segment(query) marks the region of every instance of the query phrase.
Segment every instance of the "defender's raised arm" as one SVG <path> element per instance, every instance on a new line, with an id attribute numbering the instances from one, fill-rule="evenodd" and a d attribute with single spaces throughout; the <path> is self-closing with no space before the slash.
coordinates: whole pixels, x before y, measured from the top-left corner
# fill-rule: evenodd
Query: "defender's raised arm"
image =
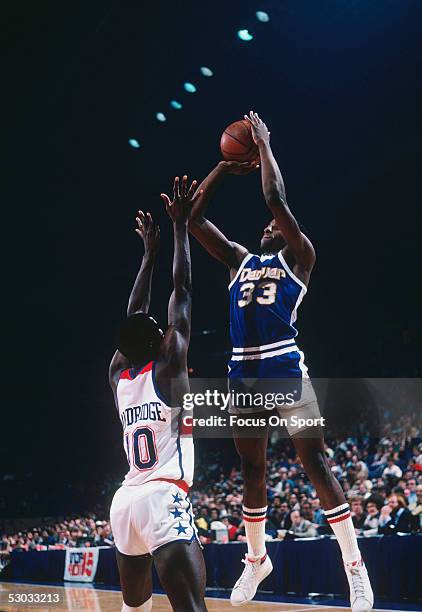
<path id="1" fill-rule="evenodd" d="M 144 253 L 139 270 L 130 294 L 127 310 L 128 317 L 138 312 L 148 313 L 151 299 L 151 285 L 155 260 L 159 250 L 159 243 L 160 233 L 159 226 L 154 224 L 152 217 L 150 213 L 144 214 L 143 210 L 139 210 L 136 219 L 138 227 L 135 230 L 142 239 L 144 244 Z M 117 378 L 121 370 L 129 367 L 129 361 L 118 349 L 113 356 L 109 368 L 109 381 L 114 393 L 117 385 Z"/>
<path id="2" fill-rule="evenodd" d="M 138 311 L 148 313 L 151 296 L 151 285 L 155 260 L 159 249 L 160 231 L 159 226 L 154 224 L 151 214 L 149 212 L 145 215 L 142 210 L 139 210 L 136 219 L 138 227 L 135 230 L 143 240 L 145 250 L 140 269 L 137 276 L 132 290 L 130 296 L 127 311 L 128 316 Z"/>
<path id="3" fill-rule="evenodd" d="M 169 301 L 168 310 L 168 326 L 161 348 L 159 361 L 160 365 L 158 373 L 161 377 L 164 385 L 168 385 L 166 381 L 174 377 L 182 376 L 187 378 L 187 353 L 190 339 L 192 290 L 191 265 L 190 249 L 188 231 L 188 220 L 194 200 L 199 196 L 200 190 L 194 195 L 197 182 L 193 181 L 189 189 L 187 189 L 187 176 L 183 176 L 181 183 L 179 177 L 175 177 L 173 201 L 165 194 L 161 194 L 166 206 L 166 210 L 173 222 L 174 242 L 173 275 L 173 282 L 174 288 Z"/>

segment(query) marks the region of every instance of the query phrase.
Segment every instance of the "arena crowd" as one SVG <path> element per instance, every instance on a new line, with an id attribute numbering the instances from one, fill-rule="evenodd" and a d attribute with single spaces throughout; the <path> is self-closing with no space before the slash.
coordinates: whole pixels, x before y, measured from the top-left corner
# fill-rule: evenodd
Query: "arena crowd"
<path id="1" fill-rule="evenodd" d="M 357 535 L 365 537 L 401 533 L 422 532 L 422 416 L 415 414 L 401 419 L 385 428 L 383 437 L 375 440 L 368 436 L 359 440 L 352 437 L 342 440 L 326 439 L 326 452 L 330 466 L 340 482 L 350 504 Z M 268 504 L 266 531 L 268 539 L 315 537 L 332 534 L 315 490 L 303 471 L 291 440 L 280 439 L 270 444 L 268 454 L 267 482 Z M 239 468 L 227 467 L 227 458 L 223 449 L 214 445 L 213 449 L 201 454 L 196 470 L 195 481 L 190 494 L 195 514 L 195 520 L 201 542 L 205 544 L 215 541 L 245 541 L 245 534 L 242 518 L 243 481 Z M 26 530 L 2 534 L 0 544 L 0 564 L 13 549 L 22 551 L 85 546 L 114 546 L 113 537 L 108 517 L 110 495 L 119 484 L 115 483 L 105 488 L 106 498 L 95 513 L 35 525 Z"/>

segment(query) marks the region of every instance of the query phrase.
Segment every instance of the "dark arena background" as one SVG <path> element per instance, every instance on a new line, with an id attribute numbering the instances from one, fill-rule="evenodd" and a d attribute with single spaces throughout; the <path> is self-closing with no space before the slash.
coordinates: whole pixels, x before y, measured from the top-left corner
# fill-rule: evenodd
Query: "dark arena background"
<path id="1" fill-rule="evenodd" d="M 317 263 L 298 320 L 299 340 L 312 378 L 330 380 L 326 411 L 339 417 L 326 442 L 330 462 L 351 502 L 376 597 L 375 609 L 422 610 L 422 356 L 422 302 L 420 272 L 422 5 L 418 0 L 288 0 L 185 2 L 110 1 L 44 2 L 3 3 L 2 93 L 6 156 L 2 181 L 5 308 L 2 330 L 6 363 L 0 431 L 0 611 L 30 609 L 8 598 L 10 593 L 59 592 L 61 601 L 50 609 L 121 610 L 121 597 L 109 520 L 110 502 L 128 467 L 121 443 L 121 427 L 108 384 L 108 366 L 115 349 L 115 331 L 125 316 L 128 295 L 143 255 L 142 242 L 134 232 L 136 210 L 150 211 L 161 228 L 161 246 L 155 271 L 151 312 L 165 328 L 172 277 L 173 235 L 160 193 L 171 191 L 175 174 L 201 180 L 220 159 L 219 138 L 225 126 L 255 109 L 271 129 L 271 143 L 286 182 L 289 205 L 316 247 Z M 339 552 L 290 443 L 274 436 L 268 453 L 268 550 L 279 566 L 247 609 L 284 611 L 349 605 Z M 241 516 L 243 483 L 232 439 L 197 439 L 196 468 L 192 499 L 207 565 L 208 609 L 230 610 L 227 598 L 240 569 L 245 547 Z M 227 273 L 192 237 L 193 310 L 189 366 L 192 378 L 225 378 L 230 351 Z M 247 176 L 229 176 L 213 199 L 208 215 L 230 237 L 257 253 L 262 232 L 271 217 L 264 203 L 258 171 Z M 370 496 L 382 505 L 401 495 L 411 518 L 405 534 L 374 532 L 373 537 L 364 536 L 363 522 Z M 64 549 L 87 545 L 101 547 L 95 586 L 63 583 Z M 312 540 L 280 539 L 279 531 L 290 530 L 289 515 L 298 506 L 315 526 Z M 171 610 L 155 578 L 154 610 Z M 216 520 L 235 543 L 220 544 Z"/>

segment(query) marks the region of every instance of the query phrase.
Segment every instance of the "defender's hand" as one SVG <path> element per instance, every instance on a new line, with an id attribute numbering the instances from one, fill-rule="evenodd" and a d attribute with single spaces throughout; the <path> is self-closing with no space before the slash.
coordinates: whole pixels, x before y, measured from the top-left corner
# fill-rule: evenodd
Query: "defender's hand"
<path id="1" fill-rule="evenodd" d="M 168 195 L 164 193 L 160 194 L 165 204 L 167 212 L 174 223 L 182 223 L 187 224 L 193 205 L 197 198 L 203 193 L 203 189 L 195 193 L 197 182 L 195 179 L 187 190 L 188 177 L 184 175 L 180 185 L 180 178 L 175 176 L 173 191 L 173 199 L 171 202 Z"/>
<path id="2" fill-rule="evenodd" d="M 145 252 L 154 255 L 158 253 L 160 242 L 160 230 L 159 226 L 154 224 L 151 214 L 149 212 L 145 215 L 143 211 L 139 209 L 136 219 L 138 226 L 135 230 L 143 240 L 145 249 Z"/>
<path id="3" fill-rule="evenodd" d="M 259 161 L 260 161 L 259 157 L 256 159 L 248 162 L 226 161 L 220 161 L 218 165 L 220 169 L 229 174 L 242 175 L 246 175 L 250 173 L 259 168 Z"/>
<path id="4" fill-rule="evenodd" d="M 249 121 L 251 125 L 252 129 L 252 136 L 255 143 L 258 147 L 263 144 L 269 144 L 270 138 L 270 133 L 267 127 L 257 113 L 250 111 L 249 115 L 244 115 L 245 119 Z"/>

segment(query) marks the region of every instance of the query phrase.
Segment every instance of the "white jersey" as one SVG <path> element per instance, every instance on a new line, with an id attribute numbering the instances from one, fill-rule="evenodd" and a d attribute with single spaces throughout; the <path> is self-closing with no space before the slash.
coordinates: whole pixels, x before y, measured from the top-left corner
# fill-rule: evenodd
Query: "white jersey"
<path id="1" fill-rule="evenodd" d="M 187 429 L 182 426 L 182 409 L 168 406 L 160 395 L 155 379 L 155 364 L 151 362 L 141 370 L 132 368 L 122 371 L 117 387 L 117 399 L 119 415 L 123 428 L 123 443 L 129 466 L 123 485 L 138 485 L 155 480 L 167 480 L 188 487 L 192 486 L 194 463 L 194 449 L 192 437 Z"/>

